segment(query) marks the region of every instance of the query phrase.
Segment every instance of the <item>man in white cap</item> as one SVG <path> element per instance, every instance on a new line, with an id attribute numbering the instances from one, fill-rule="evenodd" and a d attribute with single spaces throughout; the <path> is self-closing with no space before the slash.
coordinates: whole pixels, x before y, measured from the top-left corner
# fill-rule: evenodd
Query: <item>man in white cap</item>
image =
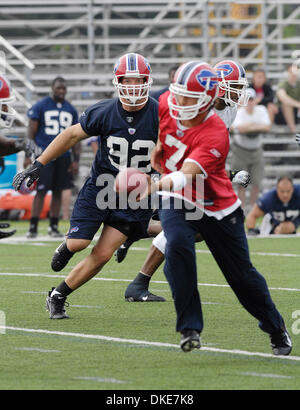
<path id="1" fill-rule="evenodd" d="M 243 169 L 249 172 L 251 176 L 250 204 L 251 208 L 255 203 L 258 197 L 260 190 L 260 186 L 264 176 L 264 164 L 262 140 L 262 135 L 270 131 L 272 124 L 266 107 L 262 105 L 257 105 L 255 101 L 256 93 L 252 87 L 247 90 L 249 95 L 248 105 L 239 109 L 235 120 L 231 129 L 231 134 L 233 137 L 233 143 L 231 146 L 232 155 L 231 162 L 231 169 Z M 245 209 L 246 204 L 245 191 L 238 186 L 238 195 L 242 202 L 242 207 Z"/>

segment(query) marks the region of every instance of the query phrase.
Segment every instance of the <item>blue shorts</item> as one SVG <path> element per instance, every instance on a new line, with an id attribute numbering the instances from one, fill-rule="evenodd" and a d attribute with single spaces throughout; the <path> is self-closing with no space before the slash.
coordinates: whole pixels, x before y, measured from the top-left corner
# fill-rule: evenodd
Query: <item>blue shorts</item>
<path id="1" fill-rule="evenodd" d="M 147 236 L 147 229 L 152 213 L 152 209 L 139 209 L 133 210 L 129 208 L 127 209 L 112 209 L 108 208 L 104 209 L 100 209 L 97 205 L 96 200 L 100 189 L 92 181 L 90 177 L 85 183 L 79 193 L 75 203 L 70 221 L 70 228 L 68 234 L 68 238 L 85 239 L 92 240 L 102 224 L 102 223 L 113 227 L 134 240 L 137 240 Z"/>
<path id="2" fill-rule="evenodd" d="M 70 155 L 66 156 L 62 156 L 52 161 L 45 166 L 41 171 L 40 176 L 37 183 L 37 191 L 49 191 L 47 190 L 56 191 L 61 191 L 65 189 L 73 188 L 73 182 L 72 175 L 67 171 L 71 163 L 71 159 Z"/>

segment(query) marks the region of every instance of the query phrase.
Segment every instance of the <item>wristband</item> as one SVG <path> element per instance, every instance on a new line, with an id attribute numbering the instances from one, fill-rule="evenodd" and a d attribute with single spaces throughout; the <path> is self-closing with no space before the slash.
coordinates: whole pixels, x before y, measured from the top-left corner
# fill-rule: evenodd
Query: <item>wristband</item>
<path id="1" fill-rule="evenodd" d="M 185 186 L 187 182 L 185 174 L 180 171 L 177 171 L 167 175 L 172 181 L 173 183 L 173 189 L 171 190 L 176 191 L 181 190 Z"/>

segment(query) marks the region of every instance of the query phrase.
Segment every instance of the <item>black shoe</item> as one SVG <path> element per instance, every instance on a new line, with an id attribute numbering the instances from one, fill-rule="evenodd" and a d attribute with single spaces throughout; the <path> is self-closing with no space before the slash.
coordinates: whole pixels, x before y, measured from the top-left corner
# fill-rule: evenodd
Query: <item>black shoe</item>
<path id="1" fill-rule="evenodd" d="M 66 312 L 64 306 L 69 306 L 67 302 L 66 301 L 66 297 L 59 296 L 59 294 L 55 295 L 51 297 L 51 293 L 55 288 L 53 287 L 51 291 L 50 290 L 46 299 L 46 309 L 49 313 L 50 320 L 51 319 L 60 319 L 69 318 L 69 317 Z"/>
<path id="2" fill-rule="evenodd" d="M 195 330 L 186 330 L 182 332 L 182 336 L 180 344 L 181 349 L 185 352 L 189 352 L 196 348 L 200 349 L 201 346 L 200 341 L 200 337 L 199 333 Z"/>
<path id="3" fill-rule="evenodd" d="M 36 230 L 30 230 L 26 233 L 26 237 L 29 238 L 36 238 L 38 234 Z"/>
<path id="4" fill-rule="evenodd" d="M 292 349 L 292 342 L 288 333 L 286 329 L 284 327 L 284 330 L 280 333 L 272 334 L 268 335 L 270 336 L 271 345 L 274 355 L 289 355 Z"/>
<path id="5" fill-rule="evenodd" d="M 54 238 L 62 238 L 64 235 L 60 232 L 59 231 L 56 225 L 52 225 L 54 226 L 49 226 L 48 231 L 48 235 Z"/>
<path id="6" fill-rule="evenodd" d="M 133 240 L 127 239 L 118 249 L 115 254 L 115 260 L 119 263 L 121 263 L 125 258 L 130 247 L 134 242 Z"/>
<path id="7" fill-rule="evenodd" d="M 130 284 L 126 290 L 125 293 L 125 300 L 129 302 L 165 302 L 166 300 L 165 298 L 153 294 L 147 290 L 137 291 L 134 286 L 129 286 L 132 284 Z"/>
<path id="8" fill-rule="evenodd" d="M 67 247 L 66 242 L 63 242 L 55 251 L 52 259 L 51 266 L 53 270 L 57 272 L 62 270 L 67 264 L 71 258 L 74 254 L 73 252 L 69 251 Z"/>

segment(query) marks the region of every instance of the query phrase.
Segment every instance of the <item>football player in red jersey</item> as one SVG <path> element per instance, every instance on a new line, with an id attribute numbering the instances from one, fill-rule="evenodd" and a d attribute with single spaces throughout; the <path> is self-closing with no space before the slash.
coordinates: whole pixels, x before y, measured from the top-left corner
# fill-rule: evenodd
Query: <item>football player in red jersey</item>
<path id="1" fill-rule="evenodd" d="M 0 74 L 0 128 L 10 128 L 12 125 L 17 113 L 11 104 L 15 101 L 14 94 L 11 85 L 9 81 L 4 74 Z M 34 151 L 34 145 L 31 141 L 20 138 L 16 139 L 8 138 L 0 135 L 0 157 L 13 154 L 23 150 L 30 156 Z M 12 230 L 10 231 L 0 231 L 0 238 L 6 238 L 13 235 L 17 230 Z M 0 229 L 9 227 L 9 224 L 5 223 L 0 223 Z"/>
<path id="2" fill-rule="evenodd" d="M 225 163 L 229 149 L 229 140 L 228 131 L 223 121 L 211 110 L 219 90 L 217 74 L 207 63 L 192 61 L 180 67 L 170 88 L 171 93 L 166 104 L 161 104 L 159 108 L 160 124 L 159 142 L 152 154 L 152 165 L 156 170 L 165 175 L 160 181 L 150 184 L 144 196 L 156 192 L 163 194 L 162 206 L 159 212 L 162 224 L 167 240 L 164 271 L 171 288 L 177 315 L 176 329 L 182 336 L 180 345 L 183 351 L 187 352 L 200 347 L 200 334 L 203 328 L 203 320 L 201 303 L 197 285 L 197 271 L 195 249 L 195 236 L 200 232 L 218 265 L 230 286 L 245 309 L 259 321 L 259 327 L 270 336 L 272 350 L 275 355 L 288 355 L 292 349 L 292 344 L 283 319 L 272 301 L 266 281 L 251 263 L 244 226 L 244 215 L 237 197 L 225 170 Z M 202 198 L 202 210 L 194 215 L 183 206 L 186 193 L 192 191 L 188 201 L 194 203 L 194 211 L 201 208 L 199 200 Z M 167 206 L 163 205 L 167 199 Z"/>
<path id="3" fill-rule="evenodd" d="M 219 85 L 219 91 L 218 96 L 215 101 L 213 109 L 223 121 L 229 130 L 237 114 L 237 107 L 247 105 L 248 97 L 246 91 L 248 84 L 245 71 L 242 65 L 232 60 L 223 60 L 216 64 L 214 68 L 218 75 Z M 164 256 L 166 243 L 166 239 L 163 230 L 154 238 L 148 254 L 137 276 L 127 287 L 125 291 L 125 300 L 133 302 L 143 301 L 141 296 L 148 288 L 152 276 L 164 260 Z M 250 174 L 246 171 L 240 170 L 238 171 L 227 171 L 232 181 L 246 188 L 250 181 Z M 119 263 L 123 261 L 130 247 L 134 241 L 129 239 L 116 251 L 116 259 Z M 160 96 L 160 104 L 167 105 L 167 100 L 170 92 L 167 92 Z M 197 234 L 197 241 L 202 241 L 201 234 Z M 163 301 L 160 297 L 152 301 Z M 157 224 L 156 229 L 161 225 Z"/>

